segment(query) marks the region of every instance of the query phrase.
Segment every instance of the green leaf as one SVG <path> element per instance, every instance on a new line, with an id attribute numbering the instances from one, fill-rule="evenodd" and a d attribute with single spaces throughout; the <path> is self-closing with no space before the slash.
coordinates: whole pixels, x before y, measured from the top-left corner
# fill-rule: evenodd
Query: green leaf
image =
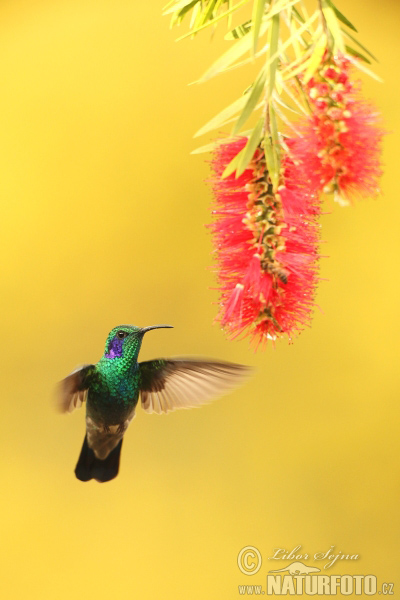
<path id="1" fill-rule="evenodd" d="M 309 81 L 316 71 L 321 64 L 323 56 L 325 52 L 327 44 L 327 39 L 325 34 L 323 33 L 317 41 L 311 56 L 307 62 L 307 68 L 304 75 L 304 81 L 305 85 Z"/>
<path id="2" fill-rule="evenodd" d="M 348 53 L 360 59 L 369 64 L 371 64 L 371 61 L 361 53 L 353 48 L 347 45 L 345 45 L 345 48 Z"/>
<path id="3" fill-rule="evenodd" d="M 235 45 L 231 46 L 227 51 L 214 62 L 211 66 L 195 83 L 202 83 L 224 71 L 232 68 L 232 64 L 244 54 L 251 49 L 251 37 L 247 35 L 251 29 L 251 21 L 249 20 L 231 31 L 224 38 L 228 40 L 234 39 L 238 40 Z M 280 0 L 268 14 L 264 16 L 259 28 L 258 40 L 262 37 L 269 28 L 269 22 L 275 14 L 277 14 L 282 8 L 286 8 L 300 1 L 298 0 Z M 255 56 L 256 57 L 263 53 L 264 49 Z M 250 58 L 245 60 L 248 62 L 252 59 Z"/>
<path id="4" fill-rule="evenodd" d="M 226 144 L 232 142 L 232 137 L 228 137 L 224 139 L 219 139 L 197 148 L 189 153 L 194 155 L 209 152 L 213 150 L 219 145 Z M 247 130 L 239 133 L 237 137 L 248 137 L 252 132 L 252 130 Z"/>
<path id="5" fill-rule="evenodd" d="M 198 3 L 194 6 L 192 13 L 190 21 L 189 26 L 190 29 L 194 27 L 197 23 L 201 15 L 201 5 L 202 4 Z"/>
<path id="6" fill-rule="evenodd" d="M 247 58 L 244 58 L 227 67 L 224 71 L 224 73 L 227 73 L 239 68 L 250 63 L 254 63 L 255 60 L 262 56 L 266 54 L 267 51 L 269 46 L 267 42 L 253 57 L 249 55 Z M 279 71 L 277 71 L 278 75 Z M 251 84 L 250 89 L 252 86 Z M 188 84 L 191 85 L 193 84 Z"/>
<path id="7" fill-rule="evenodd" d="M 260 118 L 253 130 L 248 140 L 246 145 L 242 151 L 238 165 L 236 169 L 236 178 L 238 178 L 246 169 L 253 158 L 256 149 L 260 142 L 262 138 L 262 131 L 264 123 L 264 119 Z"/>
<path id="8" fill-rule="evenodd" d="M 264 138 L 264 150 L 265 154 L 266 164 L 274 189 L 276 189 L 278 185 L 279 181 L 279 174 L 277 170 L 276 159 L 271 136 L 267 133 Z"/>
<path id="9" fill-rule="evenodd" d="M 322 8 L 323 14 L 326 20 L 327 25 L 332 36 L 334 41 L 335 45 L 344 55 L 345 51 L 342 33 L 335 13 L 332 7 L 328 5 L 327 0 L 322 0 Z"/>
<path id="10" fill-rule="evenodd" d="M 282 85 L 283 89 L 288 96 L 304 115 L 309 115 L 309 113 L 306 109 L 301 103 L 296 96 L 291 90 L 290 86 L 289 86 L 284 83 Z M 303 94 L 303 98 L 305 101 L 306 97 L 304 91 L 302 87 L 299 83 L 297 79 L 295 78 L 294 82 L 298 84 L 299 92 Z"/>
<path id="11" fill-rule="evenodd" d="M 358 61 L 357 60 L 352 58 L 351 56 L 347 55 L 347 57 L 354 66 L 362 71 L 371 77 L 379 82 L 383 82 L 382 78 L 381 78 L 363 64 Z"/>
<path id="12" fill-rule="evenodd" d="M 292 43 L 293 48 L 296 59 L 298 59 L 301 57 L 302 53 L 300 46 L 300 41 L 295 38 L 294 39 Z M 288 27 L 290 31 L 291 36 L 292 35 L 297 32 L 296 31 L 295 19 L 293 17 L 292 13 L 290 13 L 290 17 L 289 22 L 286 22 Z"/>
<path id="13" fill-rule="evenodd" d="M 264 139 L 264 147 L 267 166 L 274 189 L 278 188 L 280 173 L 280 160 L 279 137 L 275 112 L 271 104 L 270 104 L 268 109 L 269 111 L 270 133 L 266 132 Z"/>
<path id="14" fill-rule="evenodd" d="M 250 36 L 246 36 L 236 42 L 209 67 L 209 69 L 198 79 L 196 83 L 202 83 L 210 79 L 226 69 L 239 58 L 248 51 L 250 50 L 251 44 L 251 40 Z M 268 24 L 263 24 L 260 35 L 264 34 L 268 27 Z"/>
<path id="15" fill-rule="evenodd" d="M 225 169 L 222 175 L 222 180 L 230 175 L 236 170 L 242 155 L 245 148 L 243 148 L 230 162 Z"/>
<path id="16" fill-rule="evenodd" d="M 251 29 L 251 20 L 249 20 L 233 29 L 224 36 L 224 40 L 229 40 L 240 39 L 249 33 Z"/>
<path id="17" fill-rule="evenodd" d="M 163 16 L 164 14 L 164 16 L 169 14 L 178 12 L 180 11 L 191 4 L 193 4 L 192 0 L 182 0 L 181 2 L 177 2 L 172 7 L 169 3 L 164 9 Z M 195 0 L 195 2 L 200 2 L 200 0 Z M 170 6 L 170 8 L 167 8 L 167 6 Z"/>
<path id="18" fill-rule="evenodd" d="M 254 55 L 256 52 L 260 29 L 264 13 L 265 8 L 266 0 L 254 0 L 252 16 L 252 30 L 253 46 L 252 50 Z"/>
<path id="19" fill-rule="evenodd" d="M 276 71 L 278 64 L 278 47 L 279 39 L 280 17 L 279 13 L 272 16 L 272 24 L 270 32 L 270 45 L 269 49 L 270 59 L 269 69 L 268 90 L 268 99 L 271 96 L 274 89 L 275 83 L 275 77 Z"/>
<path id="20" fill-rule="evenodd" d="M 332 8 L 335 13 L 336 17 L 349 28 L 356 32 L 358 32 L 354 25 L 339 11 L 333 3 L 332 0 L 326 0 L 327 4 Z"/>
<path id="21" fill-rule="evenodd" d="M 195 133 L 194 137 L 198 137 L 212 130 L 222 126 L 234 115 L 240 111 L 245 104 L 247 100 L 247 95 L 243 95 L 238 99 L 227 107 L 221 111 L 200 129 Z"/>
<path id="22" fill-rule="evenodd" d="M 379 62 L 377 58 L 364 46 L 353 36 L 347 31 L 344 31 L 343 29 L 343 31 L 347 37 L 348 37 L 355 43 L 365 52 L 374 60 L 377 62 Z"/>
<path id="23" fill-rule="evenodd" d="M 210 20 L 206 23 L 192 30 L 186 34 L 176 39 L 179 41 L 183 39 L 194 35 L 205 28 L 217 22 L 227 16 L 231 16 L 233 12 L 234 12 L 250 0 L 242 0 L 242 1 L 228 9 L 228 10 Z M 282 10 L 286 9 L 295 4 L 301 0 L 279 0 L 273 7 L 264 17 L 262 21 L 265 22 L 272 18 L 275 14 L 279 14 Z"/>
<path id="24" fill-rule="evenodd" d="M 277 95 L 274 95 L 274 101 L 282 106 L 288 110 L 294 113 L 299 116 L 302 116 L 302 114 L 297 110 L 284 101 L 280 95 L 279 94 L 275 94 Z"/>
<path id="25" fill-rule="evenodd" d="M 265 18 L 270 19 L 275 15 L 281 13 L 282 11 L 287 9 L 300 1 L 301 0 L 279 0 L 273 4 L 272 8 L 270 8 L 268 12 L 265 16 Z"/>
<path id="26" fill-rule="evenodd" d="M 174 15 L 175 18 L 176 16 L 176 20 L 180 22 L 182 21 L 186 13 L 192 9 L 197 3 L 198 5 L 198 0 L 194 0 L 188 4 L 182 9 L 181 9 L 177 15 Z"/>
<path id="27" fill-rule="evenodd" d="M 299 136 L 301 135 L 299 131 L 295 126 L 292 120 L 289 120 L 284 113 L 277 105 L 275 108 L 276 112 L 276 113 L 287 127 L 293 131 L 297 135 L 295 136 Z M 287 147 L 283 145 L 283 140 L 281 137 L 280 142 L 280 146 L 287 150 Z M 278 102 L 278 98 L 274 99 Z"/>
<path id="28" fill-rule="evenodd" d="M 163 8 L 162 10 L 164 15 L 165 12 L 168 8 L 169 7 L 174 4 L 175 0 L 170 0 Z"/>
<path id="29" fill-rule="evenodd" d="M 201 23 L 202 21 L 202 24 L 206 23 L 210 18 L 211 17 L 212 18 L 213 11 L 217 2 L 217 0 L 210 0 L 206 10 L 205 11 Z"/>
<path id="30" fill-rule="evenodd" d="M 279 148 L 279 134 L 277 125 L 276 114 L 273 106 L 270 102 L 269 106 L 271 134 L 272 140 L 277 152 L 278 157 L 280 153 Z"/>
<path id="31" fill-rule="evenodd" d="M 213 150 L 218 144 L 218 142 L 216 141 L 210 143 L 197 148 L 189 153 L 192 154 L 199 154 L 209 152 Z"/>
<path id="32" fill-rule="evenodd" d="M 304 23 L 305 21 L 301 14 L 296 7 L 292 7 L 292 11 L 293 13 L 299 21 L 299 22 Z"/>
<path id="33" fill-rule="evenodd" d="M 209 26 L 214 24 L 234 12 L 250 0 L 243 0 L 231 8 L 210 20 L 206 23 L 198 27 L 179 37 L 176 41 L 179 41 L 195 34 Z"/>
<path id="34" fill-rule="evenodd" d="M 280 50 L 282 54 L 292 43 L 294 39 L 300 39 L 304 31 L 315 21 L 319 14 L 317 10 L 302 26 L 283 43 Z M 277 52 L 269 58 L 265 66 L 268 67 L 274 59 L 278 57 L 278 52 Z M 289 69 L 287 68 L 284 70 L 286 71 Z M 298 61 L 293 61 L 296 62 Z"/>
<path id="35" fill-rule="evenodd" d="M 304 54 L 303 61 L 294 61 L 286 68 L 282 71 L 281 76 L 283 82 L 297 76 L 300 73 L 306 69 L 308 65 L 310 57 L 311 47 Z M 297 67 L 292 65 L 297 64 Z"/>
<path id="36" fill-rule="evenodd" d="M 252 88 L 250 93 L 248 94 L 246 103 L 233 129 L 232 135 L 236 135 L 237 133 L 250 116 L 258 101 L 264 89 L 266 80 L 266 71 L 264 67 L 260 72 Z"/>

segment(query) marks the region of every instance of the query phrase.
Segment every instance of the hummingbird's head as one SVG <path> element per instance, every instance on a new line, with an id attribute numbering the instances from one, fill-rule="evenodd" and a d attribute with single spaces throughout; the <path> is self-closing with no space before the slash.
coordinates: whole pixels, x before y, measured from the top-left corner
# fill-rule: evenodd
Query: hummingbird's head
<path id="1" fill-rule="evenodd" d="M 172 326 L 166 325 L 158 325 L 141 328 L 133 325 L 121 325 L 114 328 L 108 335 L 105 347 L 104 358 L 112 359 L 124 356 L 131 358 L 133 358 L 138 355 L 144 334 L 149 330 L 161 328 L 172 328 Z"/>

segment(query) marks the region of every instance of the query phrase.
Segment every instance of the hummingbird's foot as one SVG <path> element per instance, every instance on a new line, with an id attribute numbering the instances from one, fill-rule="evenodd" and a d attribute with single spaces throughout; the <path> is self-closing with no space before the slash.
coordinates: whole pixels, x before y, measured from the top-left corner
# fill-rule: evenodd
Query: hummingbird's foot
<path id="1" fill-rule="evenodd" d="M 108 425 L 104 424 L 103 425 L 103 432 L 106 433 L 110 433 L 110 429 Z"/>

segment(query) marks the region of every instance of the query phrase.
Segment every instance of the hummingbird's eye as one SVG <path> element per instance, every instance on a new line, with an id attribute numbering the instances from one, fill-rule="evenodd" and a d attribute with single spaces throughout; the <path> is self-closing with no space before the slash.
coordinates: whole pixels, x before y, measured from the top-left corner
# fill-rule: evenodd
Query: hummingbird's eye
<path id="1" fill-rule="evenodd" d="M 121 330 L 117 332 L 117 337 L 120 339 L 122 339 L 128 336 L 128 333 L 124 331 Z"/>

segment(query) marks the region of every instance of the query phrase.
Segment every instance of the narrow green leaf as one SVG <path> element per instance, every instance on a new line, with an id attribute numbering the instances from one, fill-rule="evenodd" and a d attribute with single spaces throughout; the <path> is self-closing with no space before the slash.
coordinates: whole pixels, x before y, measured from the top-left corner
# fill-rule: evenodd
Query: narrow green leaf
<path id="1" fill-rule="evenodd" d="M 281 74 L 282 78 L 282 81 L 285 81 L 297 76 L 300 73 L 306 69 L 309 63 L 309 56 L 311 49 L 310 47 L 309 50 L 304 54 L 304 58 L 303 62 L 300 62 L 297 67 L 293 68 L 292 67 L 292 65 L 288 65 L 290 66 L 284 70 Z M 293 69 L 291 71 L 290 68 L 292 68 Z"/>
<path id="2" fill-rule="evenodd" d="M 337 18 L 348 27 L 353 30 L 353 31 L 358 32 L 355 26 L 339 11 L 332 1 L 333 0 L 326 0 L 326 1 L 331 7 L 334 11 Z"/>
<path id="3" fill-rule="evenodd" d="M 264 150 L 265 154 L 266 164 L 274 189 L 276 189 L 278 185 L 279 179 L 279 174 L 277 170 L 276 157 L 273 146 L 271 137 L 267 132 L 264 137 Z"/>
<path id="4" fill-rule="evenodd" d="M 198 5 L 199 8 L 197 12 L 196 10 L 196 6 L 193 12 L 196 12 L 196 17 L 192 24 L 191 29 L 192 31 L 196 29 L 200 26 L 202 22 L 203 10 L 203 5 L 201 1 Z"/>
<path id="5" fill-rule="evenodd" d="M 234 116 L 226 121 L 218 127 L 218 129 L 224 127 L 224 128 L 229 124 L 237 120 L 237 116 Z M 254 112 L 260 109 L 263 105 L 264 104 L 264 100 L 263 100 L 257 104 L 254 110 Z M 235 135 L 241 135 L 240 133 L 236 133 Z"/>
<path id="6" fill-rule="evenodd" d="M 312 46 L 308 46 L 307 50 L 304 51 L 297 57 L 280 71 L 281 80 L 287 79 L 287 74 L 292 72 L 300 66 L 303 71 L 306 66 L 307 61 L 311 55 L 313 50 Z"/>
<path id="7" fill-rule="evenodd" d="M 277 94 L 275 94 L 274 97 L 274 101 L 282 106 L 286 109 L 294 113 L 299 116 L 302 116 L 302 114 L 283 100 L 282 99 L 281 95 Z"/>
<path id="8" fill-rule="evenodd" d="M 383 79 L 381 78 L 363 64 L 358 61 L 349 55 L 347 55 L 348 60 L 354 64 L 354 66 L 362 71 L 371 77 L 379 82 L 383 83 Z"/>
<path id="9" fill-rule="evenodd" d="M 230 175 L 236 170 L 242 155 L 245 148 L 243 148 L 230 162 L 225 169 L 222 175 L 222 180 Z"/>
<path id="10" fill-rule="evenodd" d="M 296 7 L 292 7 L 292 11 L 293 13 L 300 22 L 303 23 L 306 21 L 304 19 Z"/>
<path id="11" fill-rule="evenodd" d="M 235 11 L 248 2 L 250 0 L 243 0 L 232 7 L 223 13 L 222 13 L 206 23 L 202 25 L 179 37 L 176 41 L 179 41 L 195 34 L 209 26 L 214 24 L 219 21 L 228 16 Z"/>
<path id="12" fill-rule="evenodd" d="M 295 126 L 292 121 L 287 118 L 283 111 L 282 112 L 278 106 L 276 106 L 275 111 L 276 109 L 276 113 L 286 126 L 290 129 L 292 129 L 297 136 L 301 135 L 299 131 Z M 280 139 L 280 144 L 283 148 L 283 141 L 284 140 Z"/>
<path id="13" fill-rule="evenodd" d="M 301 103 L 296 96 L 291 90 L 289 86 L 284 83 L 283 83 L 282 87 L 285 92 L 288 96 L 304 115 L 309 115 L 309 113 L 306 109 Z M 300 86 L 299 85 L 299 89 L 300 93 L 302 91 L 302 87 Z M 305 99 L 304 90 L 303 92 L 303 99 Z M 295 77 L 295 82 L 298 83 L 298 82 Z"/>
<path id="14" fill-rule="evenodd" d="M 181 10 L 177 16 L 177 18 L 181 21 L 187 12 L 191 10 L 197 3 L 198 5 L 198 0 L 194 0 L 188 4 Z"/>
<path id="15" fill-rule="evenodd" d="M 265 18 L 270 19 L 276 14 L 280 14 L 282 11 L 287 9 L 295 4 L 296 4 L 301 0 L 279 0 L 273 4 L 272 9 L 271 6 L 265 17 Z"/>
<path id="16" fill-rule="evenodd" d="M 296 59 L 298 59 L 301 57 L 302 53 L 300 46 L 300 42 L 295 37 L 292 44 L 294 52 Z M 292 15 L 291 13 L 290 16 L 289 23 L 286 21 L 287 26 L 289 27 L 290 33 L 292 35 L 296 33 L 296 27 L 295 20 Z"/>
<path id="17" fill-rule="evenodd" d="M 198 137 L 212 130 L 223 126 L 226 122 L 228 120 L 242 109 L 246 102 L 249 95 L 243 95 L 238 99 L 227 107 L 221 111 L 200 129 L 195 133 L 194 137 Z"/>
<path id="18" fill-rule="evenodd" d="M 316 10 L 313 15 L 293 34 L 281 45 L 280 52 L 282 53 L 292 44 L 294 39 L 300 39 L 303 33 L 316 19 L 320 15 Z M 273 60 L 278 57 L 279 53 L 277 52 L 269 58 L 266 63 L 266 69 L 270 65 Z M 284 70 L 287 71 L 287 69 Z M 296 62 L 298 61 L 293 61 Z"/>
<path id="19" fill-rule="evenodd" d="M 270 32 L 270 46 L 269 50 L 270 58 L 269 70 L 268 87 L 268 98 L 270 98 L 274 89 L 275 85 L 275 77 L 276 71 L 278 64 L 278 47 L 279 39 L 280 17 L 279 13 L 272 16 L 272 24 Z"/>
<path id="20" fill-rule="evenodd" d="M 249 20 L 227 33 L 223 38 L 227 40 L 238 39 L 248 34 L 251 29 L 252 20 Z M 280 0 L 280 2 L 276 3 L 270 11 L 266 15 L 265 12 L 261 22 L 269 20 L 276 14 L 283 10 L 288 8 L 299 2 L 301 0 Z"/>
<path id="21" fill-rule="evenodd" d="M 266 44 L 262 49 L 258 51 L 254 58 L 250 56 L 247 58 L 242 59 L 244 60 L 240 60 L 233 65 L 230 66 L 225 69 L 224 73 L 229 73 L 234 70 L 249 64 L 250 63 L 254 62 L 254 59 L 258 58 L 264 54 L 265 54 L 268 48 L 268 44 Z"/>
<path id="22" fill-rule="evenodd" d="M 183 9 L 187 6 L 193 3 L 192 2 L 191 0 L 183 0 L 180 2 L 178 2 L 169 8 L 165 7 L 163 14 L 164 16 L 172 13 L 176 13 Z M 196 0 L 196 2 L 200 2 L 200 0 Z"/>
<path id="23" fill-rule="evenodd" d="M 193 9 L 190 21 L 189 26 L 190 29 L 194 27 L 197 22 L 199 15 L 201 11 L 201 5 L 202 4 L 198 3 L 194 6 L 194 9 Z"/>
<path id="24" fill-rule="evenodd" d="M 232 21 L 233 17 L 232 13 L 230 14 L 229 15 L 227 21 L 227 29 L 230 29 L 232 26 Z M 232 0 L 227 0 L 228 8 L 230 10 L 232 6 Z"/>
<path id="25" fill-rule="evenodd" d="M 277 124 L 275 111 L 271 103 L 269 105 L 269 110 L 270 128 L 271 134 L 269 138 L 270 147 L 268 151 L 271 162 L 271 169 L 268 165 L 268 159 L 267 161 L 267 165 L 274 189 L 276 189 L 279 183 L 280 167 L 280 149 L 278 129 Z"/>
<path id="26" fill-rule="evenodd" d="M 210 143 L 197 148 L 189 153 L 192 154 L 199 154 L 208 152 L 213 150 L 218 144 L 218 142 L 216 141 Z"/>
<path id="27" fill-rule="evenodd" d="M 230 136 L 224 139 L 219 139 L 197 148 L 189 153 L 194 155 L 209 152 L 213 150 L 219 145 L 226 144 L 232 142 L 232 138 Z M 252 130 L 247 130 L 239 132 L 238 137 L 248 137 L 252 132 Z"/>
<path id="28" fill-rule="evenodd" d="M 264 122 L 264 118 L 260 118 L 253 130 L 248 140 L 246 145 L 243 150 L 239 160 L 238 165 L 236 169 L 236 179 L 245 171 L 252 159 L 254 155 L 256 149 L 260 142 L 262 138 L 262 131 Z"/>
<path id="29" fill-rule="evenodd" d="M 174 4 L 175 0 L 170 0 L 163 8 L 163 10 L 162 8 L 163 13 L 164 15 L 164 13 L 170 6 Z"/>
<path id="30" fill-rule="evenodd" d="M 345 45 L 346 52 L 360 59 L 369 64 L 371 64 L 371 61 L 364 55 L 358 51 L 351 47 L 347 45 Z"/>
<path id="31" fill-rule="evenodd" d="M 264 67 L 260 72 L 252 88 L 250 93 L 248 94 L 246 103 L 233 129 L 232 135 L 236 135 L 237 133 L 250 116 L 258 101 L 264 89 L 266 80 L 266 71 Z"/>
<path id="32" fill-rule="evenodd" d="M 196 83 L 203 83 L 226 69 L 239 58 L 248 51 L 250 50 L 251 44 L 251 40 L 250 36 L 245 36 L 236 42 L 212 64 L 206 72 L 198 79 Z M 268 27 L 268 24 L 264 24 L 261 29 L 260 35 L 264 34 Z"/>
<path id="33" fill-rule="evenodd" d="M 240 39 L 249 33 L 251 29 L 251 20 L 249 20 L 236 27 L 226 34 L 224 37 L 225 40 L 229 40 Z"/>
<path id="34" fill-rule="evenodd" d="M 269 107 L 270 121 L 271 135 L 273 143 L 276 148 L 278 156 L 280 154 L 279 147 L 279 135 L 278 130 L 275 110 L 272 104 L 270 102 Z"/>
<path id="35" fill-rule="evenodd" d="M 308 16 L 306 12 L 306 18 L 303 17 L 296 7 L 292 7 L 291 11 L 293 16 L 301 25 L 305 24 L 310 20 Z M 307 26 L 304 31 L 312 37 L 312 32 Z M 300 41 L 306 45 L 306 43 L 303 37 L 298 41 Z M 311 16 L 317 15 L 319 11 L 314 11 L 313 15 Z"/>
<path id="36" fill-rule="evenodd" d="M 187 37 L 193 36 L 200 31 L 226 17 L 226 16 L 230 17 L 232 14 L 234 12 L 250 0 L 242 0 L 242 1 L 228 9 L 228 10 L 210 20 L 206 23 L 194 29 L 179 38 L 175 41 L 179 41 Z M 265 15 L 263 21 L 265 21 L 272 18 L 275 14 L 279 14 L 283 10 L 299 2 L 301 0 L 279 0 L 273 7 L 270 12 Z"/>
<path id="37" fill-rule="evenodd" d="M 202 24 L 206 23 L 210 18 L 211 17 L 212 18 L 213 11 L 215 6 L 217 2 L 217 0 L 210 0 L 208 4 L 207 8 L 204 13 L 202 20 Z"/>
<path id="38" fill-rule="evenodd" d="M 304 75 L 304 81 L 305 85 L 309 81 L 316 71 L 322 62 L 322 58 L 325 52 L 327 44 L 327 39 L 325 34 L 323 33 L 317 41 L 314 48 L 313 52 L 310 58 L 307 62 L 307 68 Z"/>
<path id="39" fill-rule="evenodd" d="M 335 13 L 332 7 L 327 4 L 327 0 L 322 0 L 322 9 L 327 25 L 332 36 L 334 41 L 335 45 L 344 55 L 345 51 L 342 33 Z"/>
<path id="40" fill-rule="evenodd" d="M 252 28 L 253 48 L 252 46 L 253 56 L 256 52 L 260 29 L 264 13 L 266 0 L 254 0 L 252 16 Z"/>
<path id="41" fill-rule="evenodd" d="M 347 31 L 343 30 L 343 33 L 348 37 L 355 43 L 365 52 L 374 60 L 377 62 L 379 62 L 377 58 L 363 45 L 353 36 Z"/>
<path id="42" fill-rule="evenodd" d="M 250 56 L 236 62 L 224 70 L 224 73 L 227 73 L 239 68 L 250 63 L 254 63 L 254 60 L 265 54 L 266 54 L 267 51 L 269 46 L 266 44 L 256 53 L 254 57 Z"/>

